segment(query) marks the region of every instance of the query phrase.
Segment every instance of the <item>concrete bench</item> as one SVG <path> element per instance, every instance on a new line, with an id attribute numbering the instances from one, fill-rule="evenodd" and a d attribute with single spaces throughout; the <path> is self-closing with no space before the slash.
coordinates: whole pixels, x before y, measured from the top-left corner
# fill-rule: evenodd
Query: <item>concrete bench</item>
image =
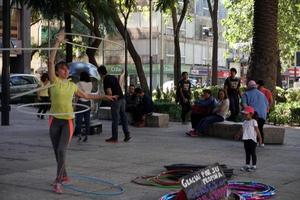
<path id="1" fill-rule="evenodd" d="M 151 115 L 147 115 L 146 118 L 146 126 L 149 127 L 168 127 L 169 121 L 169 116 L 168 114 L 160 113 L 152 113 Z"/>
<path id="2" fill-rule="evenodd" d="M 210 136 L 222 138 L 227 139 L 233 139 L 235 135 L 236 134 L 240 131 L 242 127 L 242 123 L 231 122 L 229 121 L 223 121 L 225 122 L 221 122 L 215 123 L 209 127 L 208 131 L 208 135 Z M 284 143 L 284 139 L 285 131 L 284 127 L 275 126 L 269 125 L 264 125 L 264 143 L 267 144 L 282 144 Z"/>
<path id="3" fill-rule="evenodd" d="M 146 126 L 149 127 L 167 127 L 169 123 L 169 116 L 168 114 L 158 113 L 152 113 L 151 115 L 147 115 L 146 118 Z M 98 114 L 98 118 L 104 120 L 110 120 L 112 119 L 111 114 L 111 108 L 109 107 L 100 107 L 99 110 Z M 132 118 L 130 114 L 128 112 L 127 115 L 129 123 L 133 122 L 132 121 Z"/>

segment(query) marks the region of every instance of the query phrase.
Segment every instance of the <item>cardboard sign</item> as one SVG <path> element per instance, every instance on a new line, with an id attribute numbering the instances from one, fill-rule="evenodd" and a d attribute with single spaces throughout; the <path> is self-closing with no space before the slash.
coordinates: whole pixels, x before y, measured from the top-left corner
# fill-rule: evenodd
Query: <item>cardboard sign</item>
<path id="1" fill-rule="evenodd" d="M 218 200 L 222 199 L 226 197 L 227 189 L 227 181 L 225 176 L 220 166 L 216 164 L 215 165 L 205 168 L 186 176 L 181 179 L 181 186 L 182 186 L 188 200 Z"/>

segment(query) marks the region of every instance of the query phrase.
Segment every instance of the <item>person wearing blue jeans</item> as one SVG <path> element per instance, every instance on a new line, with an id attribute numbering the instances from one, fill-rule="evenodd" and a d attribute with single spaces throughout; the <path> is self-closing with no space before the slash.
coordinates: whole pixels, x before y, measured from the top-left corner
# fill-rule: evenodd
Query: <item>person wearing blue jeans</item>
<path id="1" fill-rule="evenodd" d="M 124 141 L 129 140 L 130 138 L 128 139 L 129 136 L 128 125 L 127 115 L 125 110 L 126 108 L 126 103 L 125 98 L 121 98 L 123 99 L 119 99 L 111 104 L 112 125 L 112 138 L 117 141 L 118 139 L 118 125 L 121 120 L 121 122 L 123 131 L 125 136 Z"/>
<path id="2" fill-rule="evenodd" d="M 91 111 L 90 110 L 82 113 L 76 114 L 75 119 L 75 123 L 76 125 L 75 130 L 75 134 L 78 135 L 78 142 L 81 141 L 82 138 L 81 137 L 82 124 L 82 120 L 84 120 L 85 130 L 84 135 L 83 133 L 84 139 L 83 137 L 83 142 L 86 142 L 90 133 L 90 115 Z M 91 105 L 90 101 L 85 102 L 80 100 L 76 103 L 83 104 L 90 107 Z M 76 109 L 76 111 L 78 111 L 82 110 L 82 107 L 78 106 L 79 109 Z"/>
<path id="3" fill-rule="evenodd" d="M 122 90 L 117 78 L 114 76 L 107 74 L 107 71 L 105 66 L 101 65 L 97 70 L 101 77 L 103 81 L 103 85 L 104 89 L 106 95 L 112 96 L 116 96 L 118 97 L 116 101 L 112 102 L 111 106 L 112 124 L 112 137 L 109 138 L 104 141 L 114 143 L 118 142 L 118 125 L 121 118 L 121 122 L 124 134 L 124 142 L 128 142 L 131 139 L 130 134 L 128 128 L 128 124 L 127 117 L 125 109 L 126 103 Z"/>

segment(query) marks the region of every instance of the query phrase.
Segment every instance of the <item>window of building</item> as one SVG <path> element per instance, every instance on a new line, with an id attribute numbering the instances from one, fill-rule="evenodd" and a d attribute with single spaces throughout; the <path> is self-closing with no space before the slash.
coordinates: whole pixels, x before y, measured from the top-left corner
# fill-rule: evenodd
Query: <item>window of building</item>
<path id="1" fill-rule="evenodd" d="M 20 40 L 21 38 L 21 34 L 20 27 L 21 29 L 20 23 L 21 19 L 20 18 L 21 10 L 19 9 L 12 9 L 11 12 L 11 38 L 14 39 Z M 2 7 L 0 7 L 0 36 L 2 39 L 3 29 L 3 14 Z"/>

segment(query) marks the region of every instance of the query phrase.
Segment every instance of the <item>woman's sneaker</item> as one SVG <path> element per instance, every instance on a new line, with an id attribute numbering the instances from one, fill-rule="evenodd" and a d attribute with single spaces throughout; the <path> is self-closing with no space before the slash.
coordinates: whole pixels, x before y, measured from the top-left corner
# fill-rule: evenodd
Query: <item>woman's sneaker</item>
<path id="1" fill-rule="evenodd" d="M 194 130 L 192 131 L 186 132 L 186 136 L 187 135 L 191 137 L 197 137 L 200 135 Z"/>
<path id="2" fill-rule="evenodd" d="M 62 184 L 60 183 L 55 183 L 53 187 L 53 192 L 58 194 L 62 194 L 63 193 L 62 188 Z"/>

